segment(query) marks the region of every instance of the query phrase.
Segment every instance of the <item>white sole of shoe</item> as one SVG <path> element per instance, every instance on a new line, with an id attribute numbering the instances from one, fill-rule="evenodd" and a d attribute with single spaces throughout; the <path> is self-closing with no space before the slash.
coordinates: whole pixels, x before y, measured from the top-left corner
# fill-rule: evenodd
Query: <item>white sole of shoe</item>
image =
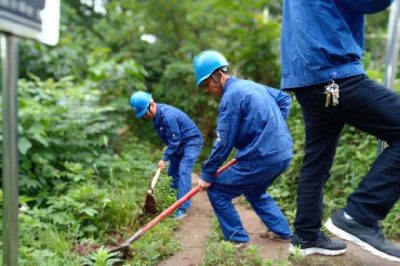
<path id="1" fill-rule="evenodd" d="M 375 255 L 393 262 L 400 262 L 400 259 L 396 257 L 387 254 L 383 252 L 378 250 L 372 246 L 363 241 L 356 237 L 350 234 L 334 225 L 330 217 L 325 224 L 325 227 L 332 233 L 341 238 L 351 242 L 358 245 L 369 252 Z"/>
<path id="2" fill-rule="evenodd" d="M 174 217 L 174 220 L 181 220 L 185 218 L 188 214 L 186 212 L 186 214 L 178 216 L 179 217 Z"/>
<path id="3" fill-rule="evenodd" d="M 347 248 L 342 250 L 331 250 L 319 248 L 312 247 L 314 248 L 299 249 L 294 246 L 291 243 L 289 247 L 289 252 L 293 254 L 297 253 L 299 251 L 302 256 L 306 256 L 314 254 L 318 254 L 330 256 L 335 256 L 340 255 L 346 252 L 347 250 Z"/>

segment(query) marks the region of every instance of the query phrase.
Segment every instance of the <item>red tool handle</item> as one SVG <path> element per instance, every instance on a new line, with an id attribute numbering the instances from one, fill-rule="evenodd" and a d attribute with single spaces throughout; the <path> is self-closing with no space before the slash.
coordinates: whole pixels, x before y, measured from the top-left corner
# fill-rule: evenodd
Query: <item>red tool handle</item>
<path id="1" fill-rule="evenodd" d="M 165 210 L 159 215 L 142 228 L 143 233 L 144 233 L 163 220 L 173 212 L 186 201 L 193 197 L 194 195 L 198 193 L 202 189 L 198 186 L 189 191 L 188 193 Z"/>
<path id="2" fill-rule="evenodd" d="M 146 232 L 157 224 L 163 220 L 185 202 L 191 198 L 198 193 L 202 189 L 198 186 L 197 186 L 190 191 L 180 199 L 174 203 L 160 214 L 152 220 L 141 229 L 138 231 L 130 238 L 124 243 L 124 246 L 128 246 L 134 241 L 138 239 Z M 215 176 L 218 176 L 224 171 L 228 168 L 233 165 L 238 161 L 234 158 L 227 163 L 223 166 L 219 168 L 215 174 Z"/>
<path id="3" fill-rule="evenodd" d="M 190 191 L 180 199 L 174 203 L 146 225 L 142 228 L 143 232 L 142 231 L 143 234 L 155 225 L 162 221 L 164 219 L 168 216 L 180 206 L 185 202 L 191 198 L 198 193 L 202 189 L 198 186 L 197 186 Z M 223 166 L 219 168 L 215 174 L 215 176 L 218 176 L 224 171 L 231 166 L 237 162 L 237 159 L 234 158 L 227 163 Z"/>
<path id="4" fill-rule="evenodd" d="M 235 164 L 238 161 L 236 160 L 238 159 L 234 158 L 232 159 L 223 166 L 219 168 L 215 174 L 216 178 L 218 176 L 228 168 Z"/>

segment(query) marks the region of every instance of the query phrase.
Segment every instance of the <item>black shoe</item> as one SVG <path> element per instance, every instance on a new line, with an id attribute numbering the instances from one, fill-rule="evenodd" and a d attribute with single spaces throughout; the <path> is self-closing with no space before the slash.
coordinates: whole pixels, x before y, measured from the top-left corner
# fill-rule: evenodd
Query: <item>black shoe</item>
<path id="1" fill-rule="evenodd" d="M 322 233 L 321 232 L 321 237 L 314 241 L 307 241 L 303 239 L 297 235 L 293 235 L 291 239 L 291 243 L 289 247 L 289 253 L 296 253 L 296 247 L 299 248 L 301 255 L 305 256 L 314 254 L 329 255 L 339 255 L 345 253 L 347 250 L 347 246 L 345 242 L 340 240 L 333 240 L 329 238 Z"/>
<path id="2" fill-rule="evenodd" d="M 363 225 L 359 223 L 354 220 L 345 219 L 343 210 L 339 210 L 332 214 L 331 218 L 325 223 L 325 227 L 331 232 L 339 237 L 354 243 L 360 246 L 371 253 L 380 257 L 393 261 L 400 262 L 400 249 L 392 244 L 391 242 L 386 239 L 382 231 L 379 227 L 368 227 Z"/>

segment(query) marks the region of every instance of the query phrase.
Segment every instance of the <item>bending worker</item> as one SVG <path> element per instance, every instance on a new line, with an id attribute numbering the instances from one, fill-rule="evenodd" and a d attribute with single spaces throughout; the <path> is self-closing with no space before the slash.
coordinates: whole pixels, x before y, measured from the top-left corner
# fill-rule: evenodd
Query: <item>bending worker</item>
<path id="1" fill-rule="evenodd" d="M 199 185 L 203 189 L 208 189 L 208 196 L 221 227 L 225 240 L 237 243 L 248 243 L 249 238 L 232 203 L 232 199 L 243 194 L 251 204 L 256 213 L 272 232 L 284 239 L 288 239 L 292 234 L 286 218 L 270 195 L 266 193 L 267 189 L 277 177 L 287 169 L 292 157 L 292 139 L 285 121 L 289 114 L 290 106 L 290 96 L 284 92 L 247 80 L 243 80 L 230 76 L 228 70 L 229 64 L 224 56 L 218 52 L 209 50 L 201 53 L 194 59 L 194 69 L 196 77 L 196 84 L 210 94 L 221 98 L 218 114 L 217 129 L 217 138 L 208 159 L 203 165 Z M 234 147 L 238 150 L 236 156 L 238 162 L 216 178 L 214 176 L 215 172 L 227 158 Z"/>
<path id="2" fill-rule="evenodd" d="M 177 198 L 180 199 L 191 190 L 191 176 L 193 168 L 203 146 L 203 139 L 201 133 L 193 121 L 182 111 L 166 104 L 156 104 L 152 98 L 151 94 L 141 91 L 133 93 L 130 100 L 131 105 L 135 112 L 137 118 L 143 118 L 153 121 L 153 125 L 158 134 L 167 146 L 164 151 L 163 156 L 158 165 L 163 171 L 166 166 L 166 162 L 170 160 L 170 164 L 167 175 L 172 176 L 172 187 L 177 190 Z M 176 219 L 180 219 L 185 218 L 192 202 L 188 200 L 176 211 L 175 215 Z"/>

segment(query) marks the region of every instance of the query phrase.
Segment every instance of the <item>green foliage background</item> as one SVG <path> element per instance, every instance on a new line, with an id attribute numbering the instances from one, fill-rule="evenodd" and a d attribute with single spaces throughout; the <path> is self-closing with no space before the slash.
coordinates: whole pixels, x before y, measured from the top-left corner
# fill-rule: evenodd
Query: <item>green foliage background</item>
<path id="1" fill-rule="evenodd" d="M 281 15 L 281 1 L 173 0 L 164 1 L 152 0 L 143 1 L 135 0 L 106 1 L 105 12 L 96 10 L 94 1 L 62 0 L 61 37 L 58 47 L 48 47 L 29 40 L 20 40 L 19 92 L 20 210 L 20 265 L 81 265 L 84 259 L 76 249 L 95 247 L 127 237 L 147 221 L 139 215 L 146 187 L 161 155 L 162 144 L 148 122 L 135 120 L 128 103 L 132 91 L 143 90 L 151 92 L 156 101 L 171 104 L 187 112 L 200 127 L 207 143 L 199 162 L 207 157 L 214 135 L 218 99 L 213 99 L 195 87 L 192 66 L 192 58 L 203 49 L 217 49 L 226 55 L 232 66 L 231 71 L 235 75 L 279 88 L 280 79 L 279 46 Z M 334 165 L 325 189 L 325 217 L 334 209 L 343 206 L 347 197 L 354 189 L 373 161 L 376 155 L 376 139 L 348 126 L 343 130 Z M 288 122 L 294 141 L 294 158 L 289 170 L 274 183 L 270 191 L 292 223 L 296 209 L 296 186 L 303 155 L 304 133 L 300 107 L 293 96 L 293 108 Z M 365 64 L 371 78 L 382 82 L 384 71 L 387 11 L 368 17 Z M 176 251 L 176 245 L 170 234 L 177 224 L 170 221 L 157 226 L 158 243 L 153 235 L 146 236 L 134 247 L 137 255 L 135 263 L 151 265 Z M 400 206 L 398 202 L 384 222 L 385 232 L 389 237 L 400 238 Z M 165 175 L 157 193 L 160 207 L 168 206 L 174 199 Z M 150 34 L 157 38 L 153 44 L 142 38 Z M 92 260 L 102 256 L 100 251 Z"/>

